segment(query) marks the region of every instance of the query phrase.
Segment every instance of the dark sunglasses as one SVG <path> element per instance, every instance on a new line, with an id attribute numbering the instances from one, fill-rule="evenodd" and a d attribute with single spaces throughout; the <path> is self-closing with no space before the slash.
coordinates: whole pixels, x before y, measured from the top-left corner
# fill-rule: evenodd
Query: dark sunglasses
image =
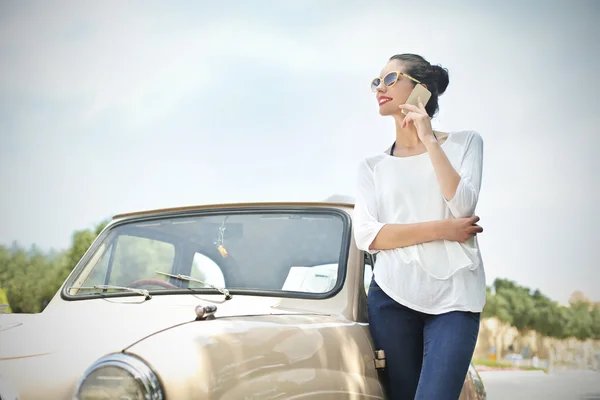
<path id="1" fill-rule="evenodd" d="M 401 76 L 403 76 L 419 84 L 422 83 L 421 82 L 405 73 L 398 71 L 391 71 L 383 77 L 383 82 L 386 87 L 391 87 L 395 85 Z M 371 89 L 374 93 L 376 91 L 382 80 L 382 78 L 377 77 L 372 80 L 371 85 Z"/>

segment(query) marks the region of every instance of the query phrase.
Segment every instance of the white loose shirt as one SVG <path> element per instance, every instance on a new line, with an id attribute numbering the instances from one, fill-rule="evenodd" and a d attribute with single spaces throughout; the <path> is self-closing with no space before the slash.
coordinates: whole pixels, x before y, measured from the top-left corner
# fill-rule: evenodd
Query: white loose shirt
<path id="1" fill-rule="evenodd" d="M 358 183 L 354 214 L 354 236 L 359 249 L 377 254 L 374 270 L 375 281 L 387 295 L 402 305 L 424 313 L 437 314 L 452 311 L 481 312 L 486 300 L 485 272 L 476 236 L 465 243 L 441 240 L 388 250 L 369 250 L 370 245 L 385 224 L 404 224 L 470 216 L 474 215 L 481 185 L 483 152 L 483 142 L 480 135 L 473 131 L 450 132 L 447 140 L 440 145 L 454 168 L 461 177 L 454 197 L 448 201 L 443 196 L 428 153 L 407 157 L 398 157 L 383 153 L 368 157 L 360 164 L 358 171 Z"/>

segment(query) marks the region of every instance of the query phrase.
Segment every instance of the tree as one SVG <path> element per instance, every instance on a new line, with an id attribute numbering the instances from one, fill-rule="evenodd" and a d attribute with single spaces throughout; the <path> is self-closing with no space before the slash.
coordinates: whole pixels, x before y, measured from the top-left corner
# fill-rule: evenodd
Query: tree
<path id="1" fill-rule="evenodd" d="M 582 300 L 576 300 L 570 304 L 569 310 L 570 308 L 569 316 L 566 328 L 566 333 L 568 337 L 574 337 L 580 340 L 585 340 L 593 337 L 593 327 L 594 321 L 592 315 L 592 305 L 588 301 Z"/>
<path id="2" fill-rule="evenodd" d="M 600 340 L 600 303 L 595 303 L 593 306 L 591 314 L 592 322 L 592 338 L 596 340 Z"/>
<path id="3" fill-rule="evenodd" d="M 532 296 L 534 304 L 533 315 L 533 329 L 539 333 L 545 336 L 561 339 L 567 337 L 566 326 L 569 317 L 568 312 L 565 307 L 561 306 L 544 295 L 537 289 Z"/>
<path id="4" fill-rule="evenodd" d="M 0 288 L 0 305 L 7 305 L 7 309 L 3 311 L 9 313 L 11 313 L 12 312 L 8 298 L 6 293 L 5 290 Z"/>
<path id="5" fill-rule="evenodd" d="M 482 318 L 487 318 L 496 317 L 501 321 L 508 324 L 512 324 L 512 316 L 509 303 L 506 299 L 502 294 L 493 293 L 492 288 L 488 286 L 486 289 L 486 298 L 487 296 L 486 304 L 482 313 Z"/>
<path id="6" fill-rule="evenodd" d="M 14 243 L 10 249 L 0 245 L 0 286 L 5 292 L 7 300 L 13 313 L 36 313 L 42 311 L 55 294 L 60 286 L 101 230 L 107 225 L 105 221 L 91 230 L 86 230 L 75 232 L 72 246 L 67 251 L 57 252 L 50 252 L 46 254 L 33 245 L 28 251 Z"/>
<path id="7" fill-rule="evenodd" d="M 483 310 L 482 315 L 483 318 L 490 318 L 495 317 L 502 323 L 492 332 L 492 338 L 496 352 L 496 359 L 501 359 L 504 345 L 504 336 L 507 330 L 512 324 L 513 319 L 509 303 L 502 293 L 496 293 L 494 287 L 487 286 L 486 289 L 486 304 Z"/>
<path id="8" fill-rule="evenodd" d="M 521 334 L 533 328 L 534 317 L 533 319 L 534 301 L 530 294 L 529 289 L 518 285 L 512 281 L 498 278 L 494 281 L 494 285 L 496 296 L 502 297 L 507 303 L 505 307 L 511 316 L 511 323 Z"/>

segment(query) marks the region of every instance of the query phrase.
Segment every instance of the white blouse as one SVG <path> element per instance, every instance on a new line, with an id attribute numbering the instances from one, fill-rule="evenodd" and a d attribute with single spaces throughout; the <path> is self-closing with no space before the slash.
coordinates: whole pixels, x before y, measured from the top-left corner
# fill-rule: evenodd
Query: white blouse
<path id="1" fill-rule="evenodd" d="M 354 213 L 354 235 L 358 248 L 372 254 L 377 253 L 374 274 L 376 282 L 387 295 L 401 304 L 418 311 L 430 314 L 438 314 L 455 310 L 481 312 L 486 300 L 486 285 L 483 264 L 476 236 L 465 243 L 441 240 L 388 250 L 368 250 L 371 244 L 383 226 L 388 223 L 415 223 L 474 215 L 481 185 L 483 152 L 483 140 L 477 132 L 471 131 L 451 132 L 441 146 L 452 165 L 461 177 L 455 196 L 447 202 L 442 193 L 428 153 L 407 157 L 397 157 L 384 153 L 366 158 L 359 166 L 357 183 L 358 183 Z"/>

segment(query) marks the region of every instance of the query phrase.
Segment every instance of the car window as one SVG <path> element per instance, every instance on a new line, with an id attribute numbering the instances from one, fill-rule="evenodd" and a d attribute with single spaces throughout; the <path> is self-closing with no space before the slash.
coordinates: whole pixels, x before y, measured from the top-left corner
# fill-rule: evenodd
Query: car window
<path id="1" fill-rule="evenodd" d="M 80 286 L 81 282 L 85 281 L 87 285 L 99 285 L 105 283 L 105 278 L 107 275 L 107 269 L 113 246 L 110 244 L 107 246 L 103 245 L 96 249 L 89 263 L 89 268 L 84 272 L 88 273 L 80 275 L 78 284 L 75 286 Z"/>
<path id="2" fill-rule="evenodd" d="M 149 278 L 166 280 L 166 277 L 155 274 L 155 271 L 170 272 L 172 267 L 174 258 L 174 248 L 172 244 L 157 240 L 127 235 L 119 235 L 114 240 L 101 254 L 96 254 L 97 261 L 87 279 L 85 279 L 84 286 L 90 286 L 104 284 L 123 286 L 127 286 L 142 278 Z"/>
<path id="3" fill-rule="evenodd" d="M 72 288 L 86 287 L 82 290 L 68 289 L 66 295 L 90 295 L 89 287 L 98 284 L 134 287 L 155 290 L 211 290 L 210 285 L 228 288 L 232 293 L 242 291 L 276 295 L 286 291 L 288 295 L 303 294 L 322 294 L 330 292 L 343 283 L 350 232 L 349 217 L 343 212 L 299 209 L 282 212 L 274 210 L 248 211 L 241 210 L 193 215 L 164 217 L 126 222 L 108 228 L 93 245 L 93 255 L 82 264 L 70 280 Z M 205 281 L 208 285 L 187 282 L 177 277 L 185 276 Z"/>
<path id="4" fill-rule="evenodd" d="M 195 279 L 201 280 L 209 284 L 220 287 L 226 287 L 226 284 L 224 276 L 218 264 L 206 255 L 196 252 L 193 259 L 193 264 L 190 276 Z"/>
<path id="5" fill-rule="evenodd" d="M 337 280 L 338 268 L 338 264 L 323 264 L 325 265 L 303 266 L 292 266 L 289 270 L 288 274 L 282 288 L 285 291 L 293 291 L 313 293 L 325 293 L 333 289 Z"/>
<path id="6" fill-rule="evenodd" d="M 114 285 L 128 285 L 137 280 L 145 278 L 150 278 L 166 280 L 167 278 L 163 276 L 154 274 L 156 271 L 167 272 L 171 271 L 173 263 L 175 252 L 173 244 L 167 243 L 163 241 L 151 239 L 143 237 L 126 235 L 120 235 L 117 240 L 111 274 L 110 275 L 109 284 Z"/>

